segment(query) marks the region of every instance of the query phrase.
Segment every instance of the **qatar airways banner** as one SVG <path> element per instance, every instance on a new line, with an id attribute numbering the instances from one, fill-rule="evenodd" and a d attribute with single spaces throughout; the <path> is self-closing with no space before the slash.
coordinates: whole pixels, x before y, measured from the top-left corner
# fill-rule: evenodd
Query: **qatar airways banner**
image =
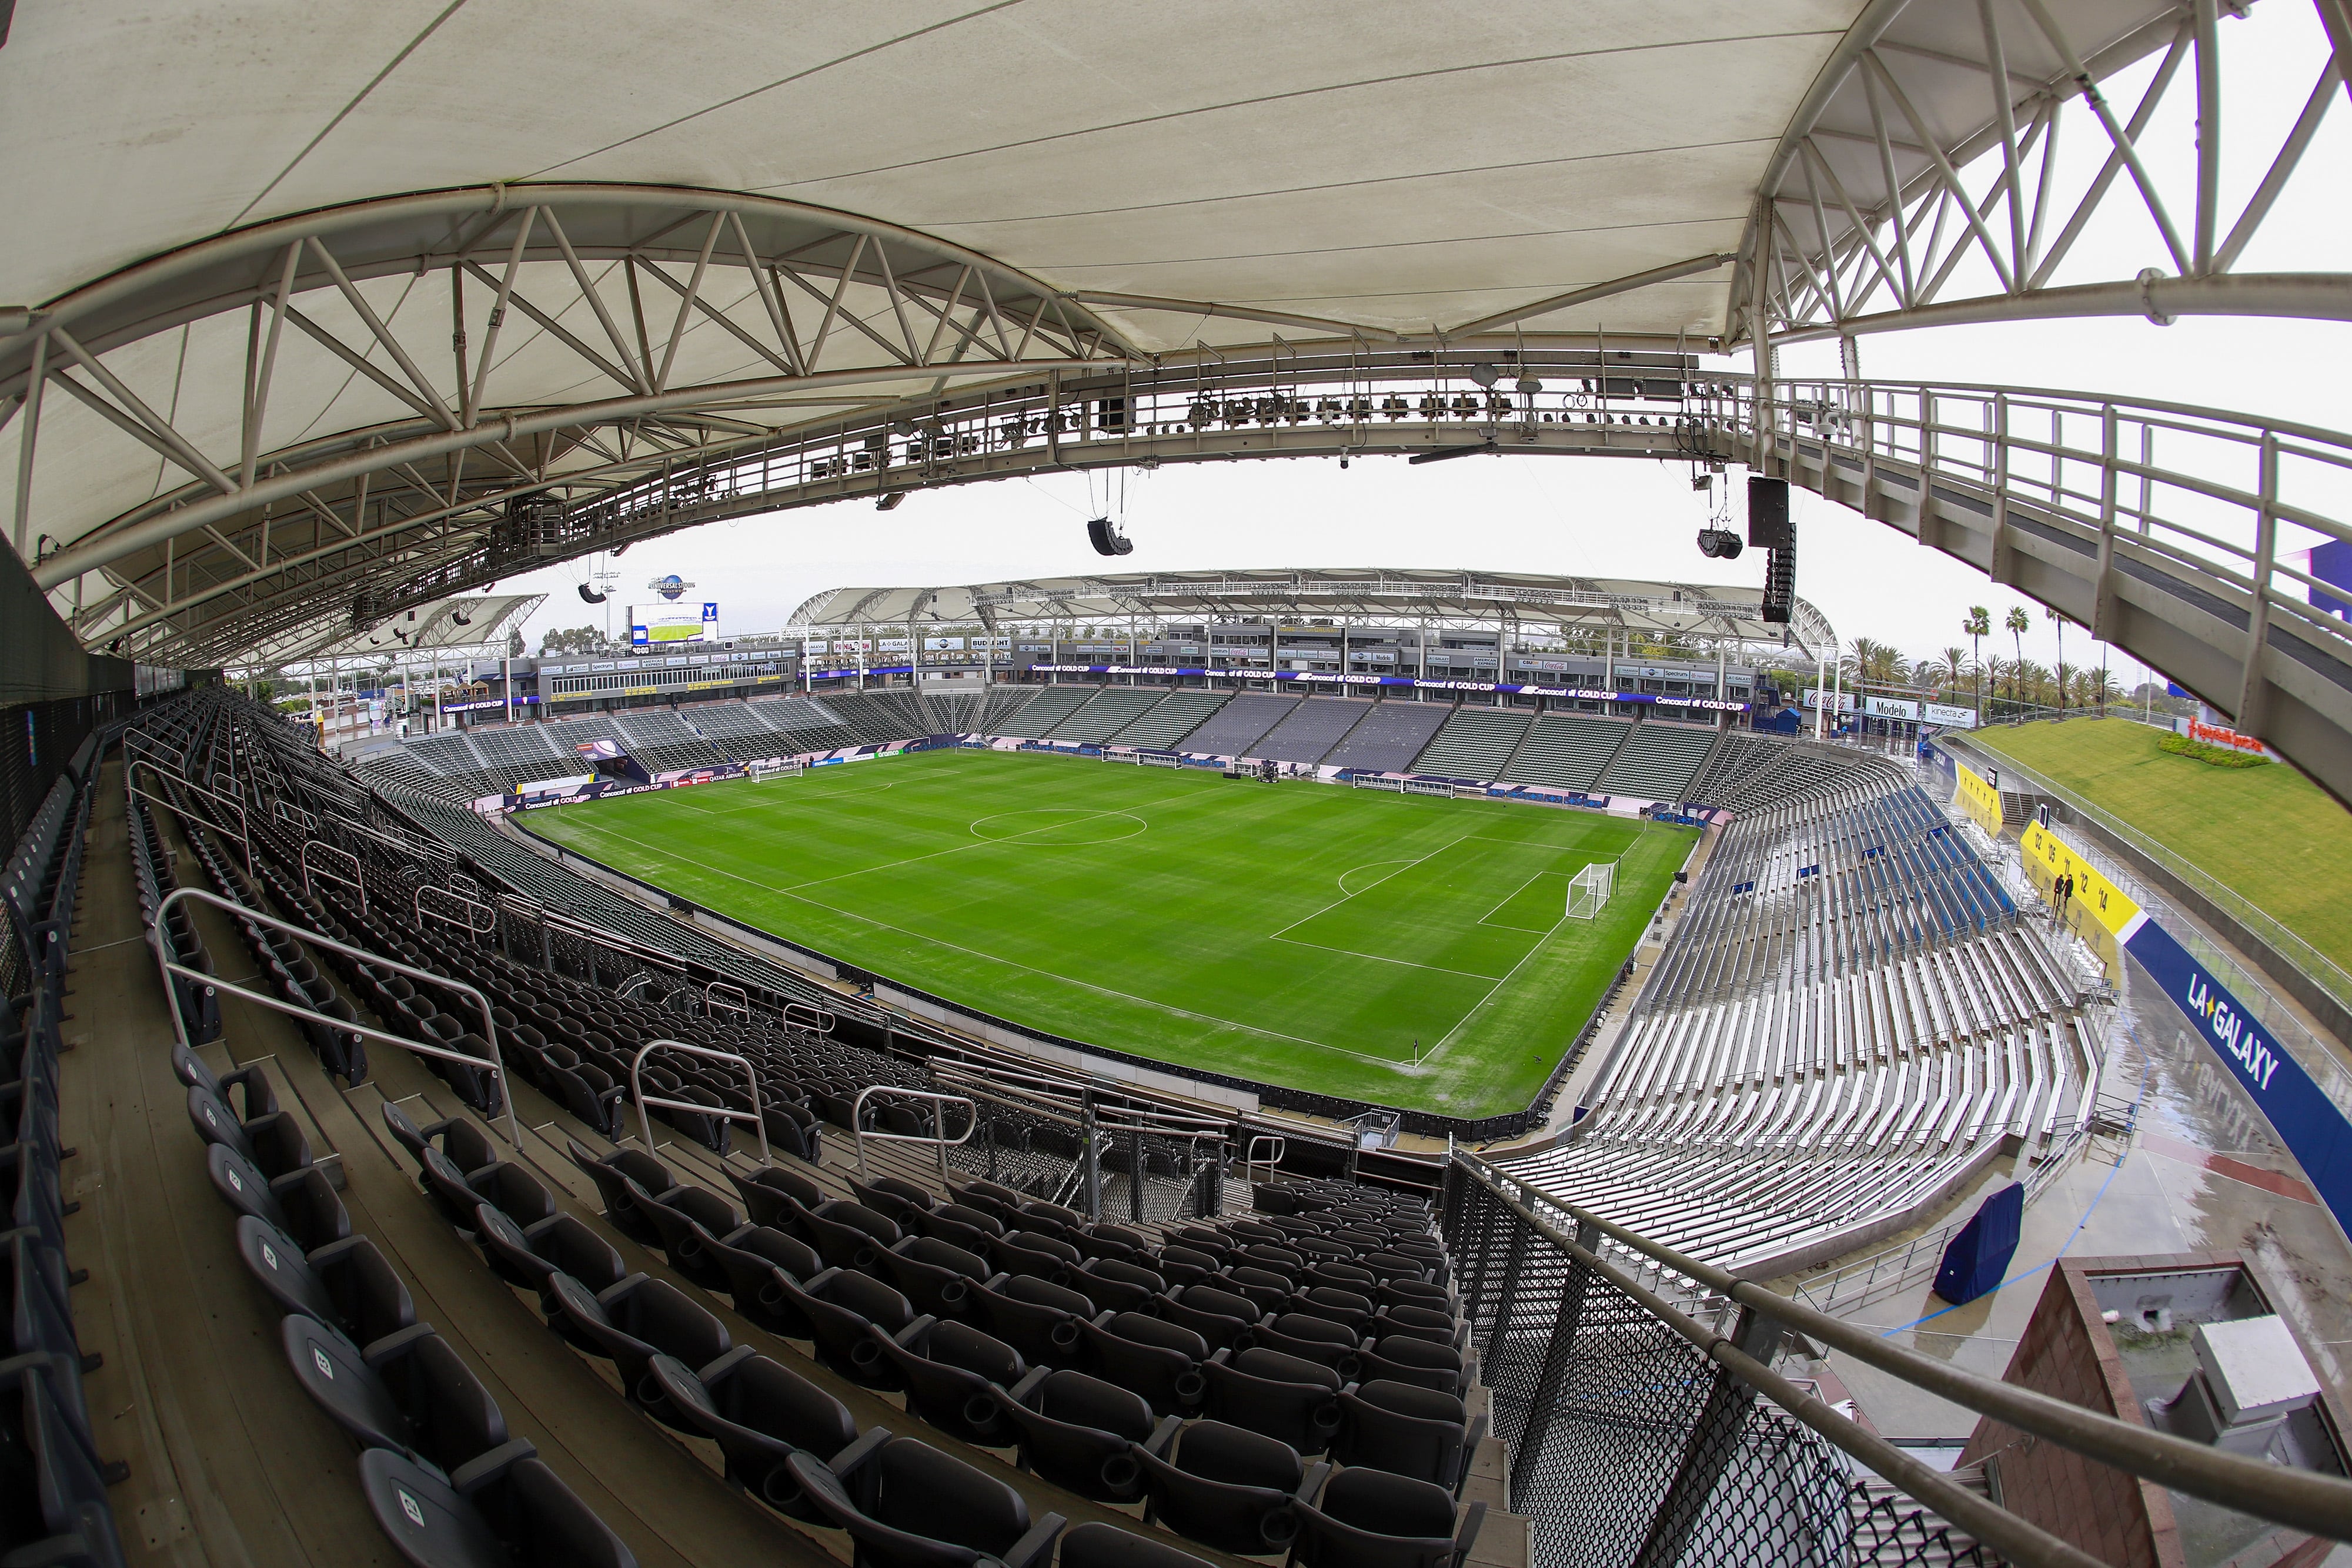
<path id="1" fill-rule="evenodd" d="M 1210 679 L 1300 681 L 1360 685 L 1571 698 L 1584 700 L 1636 703 L 1706 711 L 1747 712 L 1751 705 L 1743 701 L 1512 683 L 1494 683 L 1348 673 L 1159 667 L 1103 664 L 1037 664 L 1027 666 L 1033 673 L 1150 676 L 1155 678 L 1196 677 Z"/>

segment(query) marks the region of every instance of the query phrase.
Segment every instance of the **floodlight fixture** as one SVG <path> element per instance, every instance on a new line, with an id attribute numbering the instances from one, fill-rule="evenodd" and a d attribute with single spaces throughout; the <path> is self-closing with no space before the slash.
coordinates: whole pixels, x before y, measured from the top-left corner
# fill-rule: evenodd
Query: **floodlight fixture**
<path id="1" fill-rule="evenodd" d="M 1483 389 L 1490 390 L 1496 386 L 1500 379 L 1498 371 L 1494 365 L 1482 362 L 1470 366 L 1467 371 L 1468 378 Z"/>

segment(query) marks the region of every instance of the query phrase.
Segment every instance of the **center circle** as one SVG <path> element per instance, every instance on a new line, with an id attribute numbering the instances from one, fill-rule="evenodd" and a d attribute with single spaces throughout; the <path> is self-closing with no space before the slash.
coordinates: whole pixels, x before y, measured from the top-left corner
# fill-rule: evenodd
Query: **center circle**
<path id="1" fill-rule="evenodd" d="M 988 841 L 1066 846 L 1106 843 L 1135 836 L 1149 828 L 1143 819 L 1126 812 L 1108 812 L 1084 808 L 1032 808 L 991 815 L 972 821 L 970 829 L 975 836 Z"/>

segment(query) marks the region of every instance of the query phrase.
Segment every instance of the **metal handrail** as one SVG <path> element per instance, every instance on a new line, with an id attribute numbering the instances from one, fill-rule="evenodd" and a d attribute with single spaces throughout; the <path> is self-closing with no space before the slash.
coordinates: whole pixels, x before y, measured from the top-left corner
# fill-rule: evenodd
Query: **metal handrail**
<path id="1" fill-rule="evenodd" d="M 352 888 L 358 894 L 360 915 L 367 912 L 365 886 L 362 879 L 363 866 L 358 856 L 348 851 L 317 839 L 310 839 L 303 842 L 298 854 L 298 863 L 302 876 L 302 890 L 306 896 L 316 896 L 310 883 L 313 873 Z M 313 849 L 332 856 L 340 856 L 350 862 L 351 869 L 348 877 L 331 871 L 320 871 L 310 863 Z"/>
<path id="2" fill-rule="evenodd" d="M 418 884 L 413 896 L 413 911 L 417 920 L 434 919 L 466 931 L 470 936 L 484 936 L 496 929 L 497 914 L 489 906 L 456 891 L 427 884 Z M 465 920 L 424 906 L 427 894 L 453 901 L 467 910 Z M 477 925 L 473 921 L 476 910 L 488 919 L 488 924 Z"/>
<path id="3" fill-rule="evenodd" d="M 836 1027 L 837 1018 L 834 1013 L 807 1003 L 787 1000 L 782 1003 L 780 1016 L 785 1024 L 805 1029 L 814 1033 L 829 1037 Z M 802 1022 L 799 1015 L 814 1021 Z"/>
<path id="4" fill-rule="evenodd" d="M 335 1031 L 380 1040 L 411 1052 L 490 1071 L 498 1080 L 510 1145 L 520 1151 L 521 1145 L 510 1080 L 505 1070 L 489 1005 L 481 991 L 464 982 L 433 973 L 314 933 L 301 926 L 200 889 L 178 887 L 160 900 L 148 922 L 151 931 L 159 930 L 167 910 L 179 901 L 210 904 L 238 919 L 284 931 L 301 941 L 469 997 L 481 1010 L 489 1053 L 486 1059 L 414 1040 L 352 1020 L 346 1020 L 220 980 L 215 976 L 165 959 L 161 940 L 153 944 L 178 1041 L 193 1050 L 177 1000 L 171 998 L 170 977 L 177 974 L 295 1018 L 316 1020 Z"/>
<path id="5" fill-rule="evenodd" d="M 772 1156 L 766 1132 L 757 1081 L 751 1063 L 741 1055 L 662 1038 L 645 1043 L 632 1059 L 630 1070 L 631 1092 L 639 1112 L 641 1134 L 648 1155 L 656 1152 L 650 1126 L 649 1107 L 686 1111 L 738 1122 L 749 1120 L 759 1133 L 761 1166 L 772 1166 Z M 743 1068 L 753 1108 L 750 1113 L 668 1099 L 648 1099 L 642 1091 L 641 1067 L 646 1056 L 656 1049 L 668 1049 L 708 1059 L 733 1062 Z"/>
<path id="6" fill-rule="evenodd" d="M 2141 1479 L 2335 1541 L 2352 1535 L 2352 1481 L 2237 1456 L 1960 1369 L 1772 1291 L 1759 1282 L 1686 1256 L 1539 1189 L 1459 1148 L 1454 1163 L 1548 1238 L 1638 1301 L 1656 1317 L 1824 1437 L 2017 1562 L 2093 1563 L 2075 1550 L 1969 1492 L 1795 1388 L 1722 1336 L 1652 1294 L 1598 1256 L 1593 1242 L 1602 1236 L 1698 1283 L 1717 1295 L 1947 1400 Z M 1575 1220 L 1580 1235 L 1571 1239 L 1538 1215 L 1538 1202 Z"/>
<path id="7" fill-rule="evenodd" d="M 252 875 L 254 869 L 249 821 L 245 806 L 241 801 L 220 795 L 205 786 L 195 784 L 173 774 L 172 778 L 183 787 L 234 809 L 239 819 L 239 831 L 234 832 L 222 824 L 207 821 L 206 826 L 238 843 L 243 852 L 247 874 Z M 129 768 L 145 765 L 153 771 L 165 772 L 142 758 L 130 758 L 126 772 L 125 787 L 128 790 L 173 812 L 175 817 L 184 817 L 186 810 L 179 803 L 140 787 L 129 779 Z"/>
<path id="8" fill-rule="evenodd" d="M 751 1015 L 748 994 L 742 987 L 724 981 L 713 980 L 706 983 L 703 988 L 706 1015 L 723 1005 L 748 1019 Z M 721 991 L 733 993 L 731 998 L 721 997 Z"/>
<path id="9" fill-rule="evenodd" d="M 1261 1145 L 1274 1145 L 1273 1152 L 1264 1162 L 1267 1174 L 1267 1179 L 1270 1183 L 1281 1160 L 1286 1154 L 1286 1135 L 1258 1134 L 1251 1136 L 1244 1151 L 1244 1176 L 1255 1185 L 1257 1180 L 1255 1173 L 1259 1165 L 1258 1151 Z"/>
<path id="10" fill-rule="evenodd" d="M 868 1176 L 864 1145 L 866 1139 L 936 1145 L 943 1186 L 946 1176 L 948 1148 L 965 1145 L 978 1125 L 977 1106 L 966 1096 L 946 1094 L 885 1084 L 870 1084 L 861 1090 L 853 1103 L 850 1130 L 856 1144 L 859 1175 Z M 969 1113 L 963 1133 L 951 1140 L 940 1134 L 901 1134 L 866 1131 L 863 1125 L 863 1112 L 867 1100 L 876 1093 L 896 1094 L 903 1097 L 929 1101 L 942 1105 L 960 1104 Z"/>

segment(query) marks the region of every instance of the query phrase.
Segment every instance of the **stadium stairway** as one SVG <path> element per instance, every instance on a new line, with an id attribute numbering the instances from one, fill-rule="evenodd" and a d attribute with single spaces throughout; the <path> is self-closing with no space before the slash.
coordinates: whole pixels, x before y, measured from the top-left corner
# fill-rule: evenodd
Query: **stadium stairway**
<path id="1" fill-rule="evenodd" d="M 1145 1557 L 1135 1512 L 1065 1491 L 990 1450 L 1004 1433 L 957 1433 L 958 1423 L 975 1420 L 969 1400 L 925 1404 L 927 1420 L 888 1396 L 889 1366 L 903 1365 L 917 1383 L 904 1398 L 917 1399 L 954 1364 L 933 1358 L 946 1331 L 910 1323 L 887 1355 L 871 1354 L 879 1339 L 815 1335 L 812 1343 L 777 1334 L 766 1295 L 746 1310 L 741 1281 L 712 1291 L 709 1235 L 693 1228 L 705 1219 L 731 1237 L 733 1202 L 755 1196 L 741 1154 L 727 1159 L 689 1135 L 691 1118 L 654 1139 L 663 1164 L 637 1157 L 645 1188 L 614 1187 L 614 1170 L 580 1165 L 575 1140 L 595 1159 L 613 1146 L 519 1077 L 507 1089 L 525 1132 L 520 1148 L 505 1150 L 467 1113 L 460 1091 L 418 1059 L 378 1042 L 370 1076 L 341 1092 L 306 1059 L 317 1044 L 289 1020 L 232 997 L 224 999 L 220 1041 L 205 1053 L 215 1073 L 240 1065 L 257 1066 L 310 1153 L 300 1164 L 314 1171 L 324 1161 L 340 1172 L 352 1233 L 364 1237 L 405 1287 L 415 1317 L 431 1321 L 465 1371 L 507 1414 L 509 1430 L 537 1447 L 555 1479 L 646 1563 L 740 1561 L 747 1552 L 811 1562 L 816 1550 L 843 1556 L 845 1539 L 825 1525 L 844 1521 L 843 1509 L 824 1505 L 808 1518 L 789 1521 L 723 1485 L 717 1449 L 673 1402 L 699 1385 L 694 1366 L 654 1362 L 651 1370 L 676 1384 L 620 1379 L 610 1359 L 580 1347 L 602 1346 L 628 1360 L 593 1305 L 568 1301 L 549 1320 L 572 1324 L 577 1344 L 570 1350 L 542 1327 L 529 1301 L 499 1282 L 484 1260 L 499 1250 L 495 1207 L 509 1204 L 513 1217 L 572 1227 L 573 1255 L 607 1257 L 616 1280 L 607 1300 L 649 1302 L 635 1329 L 662 1343 L 695 1338 L 713 1351 L 742 1345 L 797 1386 L 812 1386 L 843 1410 L 852 1427 L 877 1441 L 877 1428 L 919 1439 L 953 1486 L 992 1488 L 1041 1526 L 1034 1546 L 1051 1546 L 1050 1515 L 1080 1524 L 1062 1538 L 1066 1568 L 1169 1568 L 1171 1546 L 1203 1563 L 1224 1561 L 1215 1543 L 1255 1551 L 1270 1541 L 1255 1533 L 1269 1505 L 1220 1490 L 1199 1473 L 1223 1451 L 1228 1463 L 1244 1460 L 1271 1480 L 1286 1466 L 1298 1500 L 1274 1504 L 1274 1514 L 1315 1533 L 1346 1522 L 1368 1486 L 1393 1500 L 1405 1493 L 1432 1500 L 1439 1519 L 1424 1534 L 1450 1534 L 1457 1519 L 1470 1561 L 1494 1568 L 1525 1568 L 1528 1546 L 1524 1521 L 1498 1515 L 1505 1456 L 1491 1439 L 1474 1445 L 1459 1470 L 1447 1459 L 1444 1490 L 1361 1470 L 1385 1437 L 1382 1411 L 1431 1399 L 1409 1386 L 1452 1387 L 1464 1396 L 1463 1422 L 1484 1407 L 1484 1393 L 1457 1354 L 1463 1333 L 1451 1312 L 1442 1247 L 1433 1239 L 1427 1210 L 1360 1188 L 1285 1185 L 1253 1193 L 1263 1214 L 1149 1236 L 1119 1227 L 1085 1227 L 1073 1216 L 976 1182 L 945 1189 L 911 1153 L 869 1148 L 865 1185 L 853 1178 L 856 1157 L 838 1144 L 819 1151 L 815 1161 L 782 1160 L 817 1207 L 795 1207 L 792 1176 L 767 1192 L 778 1223 L 797 1224 L 809 1240 L 859 1252 L 843 1260 L 866 1284 L 844 1296 L 850 1276 L 809 1266 L 797 1284 L 841 1304 L 898 1301 L 861 1251 L 893 1222 L 869 1205 L 885 1205 L 938 1236 L 923 1217 L 943 1197 L 982 1207 L 956 1210 L 988 1225 L 992 1212 L 1024 1233 L 975 1239 L 1014 1272 L 992 1283 L 1007 1301 L 1051 1301 L 1056 1277 L 1096 1292 L 1101 1321 L 1079 1327 L 1089 1365 L 1119 1382 L 1134 1358 L 1147 1386 L 1169 1370 L 1151 1336 L 1190 1333 L 1181 1323 L 1224 1336 L 1234 1354 L 1200 1365 L 1208 1413 L 1241 1427 L 1186 1416 L 1171 1444 L 1166 1425 L 1137 1461 L 1157 1517 L 1181 1533 L 1144 1532 L 1162 1554 Z M 352 1516 L 349 1444 L 299 1398 L 274 1328 L 278 1312 L 245 1274 L 260 1266 L 232 1246 L 204 1247 L 204 1238 L 234 1235 L 224 1210 L 194 1178 L 201 1145 L 180 1122 L 170 1059 L 154 1049 L 154 1017 L 143 1028 L 120 1030 L 111 1068 L 145 1083 L 146 1096 L 123 1107 L 126 1135 L 145 1136 L 157 1161 L 143 1190 L 169 1212 L 153 1246 L 167 1239 L 200 1264 L 184 1291 L 152 1297 L 160 1322 L 143 1346 L 158 1358 L 185 1355 L 194 1364 L 239 1375 L 207 1388 L 209 1418 L 234 1408 L 245 1432 L 264 1435 L 250 1470 L 262 1479 L 204 1476 L 211 1508 L 201 1517 L 156 1512 L 157 1528 L 201 1533 L 205 1545 L 236 1540 L 249 1504 L 286 1534 L 285 1552 L 250 1553 L 251 1561 L 368 1561 L 366 1547 L 320 1552 L 314 1542 L 373 1540 Z M 1383 1394 L 1368 1376 L 1360 1396 L 1340 1396 L 1340 1441 L 1349 1463 L 1335 1472 L 1304 1467 L 1297 1453 L 1256 1431 L 1297 1430 L 1310 1454 L 1323 1446 L 1320 1411 L 1331 1399 L 1318 1385 L 1282 1381 L 1312 1374 L 1318 1359 L 1352 1375 L 1359 1354 L 1366 1373 L 1402 1381 L 1400 1393 Z M 402 951 L 494 984 L 501 974 L 538 975 L 485 950 L 420 933 Z M 253 893 L 205 834 L 189 840 L 163 829 L 182 867 L 199 867 L 228 891 Z M 225 969 L 240 948 L 236 925 L 210 906 L 199 906 L 192 925 Z M 163 1302 L 204 1301 L 216 1345 L 174 1343 L 171 1331 L 179 1317 Z M 1122 1257 L 1170 1271 L 1167 1300 L 1132 1298 L 1138 1271 L 1112 1272 Z M 553 1027 L 544 1004 L 593 1009 L 593 994 L 564 986 L 541 992 L 539 1017 Z M 1323 1277 L 1362 1281 L 1362 1295 L 1310 1300 L 1299 1293 Z M 156 1428 L 164 1463 L 194 1464 L 185 1445 L 160 1420 Z M 332 899 L 305 904 L 306 922 L 341 906 L 349 920 L 369 923 L 364 912 Z M 291 1500 L 267 1491 L 282 1475 L 301 1490 Z M 151 1016 L 167 1007 L 163 988 L 142 988 Z M 424 1192 L 413 1182 L 404 1145 L 425 1169 Z M 1369 1331 L 1359 1348 L 1348 1314 L 1360 1312 Z M 1112 1307 L 1149 1305 L 1159 1316 L 1119 1316 Z M 219 1354 L 216 1342 L 242 1337 L 242 1357 Z M 110 952 L 135 964 L 138 944 L 120 941 Z M 125 971 L 118 988 L 135 1000 L 142 990 Z M 1005 1542 L 975 1542 L 1014 1560 Z M 667 1225 L 646 1228 L 653 1208 L 669 1218 Z M 417 1145 L 429 1135 L 442 1145 L 428 1155 Z M 1023 1278 L 1046 1295 L 1023 1298 Z M 394 929 L 376 920 L 368 928 L 394 938 Z M 527 1031 L 516 1032 L 513 1053 L 528 1046 Z M 965 1345 L 987 1337 L 959 1329 Z M 901 1300 L 889 1327 L 911 1311 Z M 783 1246 L 803 1245 L 772 1231 Z M 298 1354 L 293 1369 L 310 1376 Z M 1029 1454 L 1031 1468 L 1052 1468 Z M 201 1092 L 186 1096 L 193 1113 Z M 238 1448 L 224 1463 L 244 1462 Z M 483 1163 L 503 1152 L 503 1165 Z"/>

